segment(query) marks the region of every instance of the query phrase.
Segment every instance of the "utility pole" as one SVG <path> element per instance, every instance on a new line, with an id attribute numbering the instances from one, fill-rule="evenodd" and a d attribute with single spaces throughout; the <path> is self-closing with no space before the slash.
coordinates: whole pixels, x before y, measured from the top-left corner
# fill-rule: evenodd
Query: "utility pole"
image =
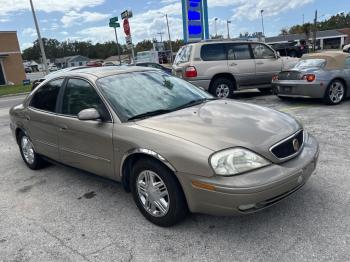
<path id="1" fill-rule="evenodd" d="M 162 35 L 165 33 L 163 32 L 158 32 L 157 34 L 161 35 L 160 36 L 161 41 L 159 42 L 163 42 L 162 37 Z"/>
<path id="2" fill-rule="evenodd" d="M 302 25 L 304 25 L 304 13 L 302 16 Z"/>
<path id="3" fill-rule="evenodd" d="M 218 18 L 215 18 L 214 21 L 215 25 L 214 23 L 215 27 L 215 38 L 217 38 L 217 22 Z"/>
<path id="4" fill-rule="evenodd" d="M 264 23 L 263 14 L 264 10 L 263 9 L 259 12 L 261 12 L 262 24 L 262 28 L 264 38 L 265 36 Z"/>
<path id="5" fill-rule="evenodd" d="M 169 45 L 171 54 L 170 57 L 170 61 L 172 64 L 173 56 L 172 45 L 170 32 L 169 25 L 168 16 L 169 15 L 165 14 L 167 26 L 168 33 Z"/>
<path id="6" fill-rule="evenodd" d="M 317 22 L 317 9 L 315 12 L 314 24 L 313 33 L 313 50 L 315 53 L 316 47 L 316 38 Z"/>
<path id="7" fill-rule="evenodd" d="M 230 38 L 229 24 L 232 22 L 229 20 L 227 20 L 227 36 L 229 40 Z"/>
<path id="8" fill-rule="evenodd" d="M 43 43 L 42 40 L 39 27 L 36 16 L 34 8 L 32 1 L 33 0 L 30 0 L 30 3 L 32 12 L 35 25 L 37 33 L 39 44 L 41 52 L 42 57 L 42 61 L 44 65 L 45 74 L 49 74 L 49 73 L 46 56 Z"/>

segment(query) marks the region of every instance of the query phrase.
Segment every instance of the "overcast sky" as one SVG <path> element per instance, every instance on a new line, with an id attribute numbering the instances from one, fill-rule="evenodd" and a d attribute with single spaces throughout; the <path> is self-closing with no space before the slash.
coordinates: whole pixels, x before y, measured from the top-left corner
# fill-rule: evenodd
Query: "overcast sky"
<path id="1" fill-rule="evenodd" d="M 94 42 L 103 42 L 114 39 L 114 31 L 107 26 L 109 18 L 120 14 L 125 9 L 132 9 L 135 15 L 130 21 L 132 35 L 135 42 L 145 39 L 159 38 L 158 32 L 166 32 L 166 22 L 163 14 L 168 13 L 172 39 L 182 38 L 181 0 L 151 0 L 147 1 L 137 0 L 33 0 L 35 6 L 43 37 L 54 38 L 60 40 L 90 40 Z M 306 22 L 312 21 L 315 9 L 318 9 L 319 19 L 323 20 L 333 14 L 350 11 L 350 0 L 208 0 L 209 6 L 209 14 L 210 32 L 214 35 L 214 18 L 217 17 L 218 33 L 227 35 L 226 19 L 232 20 L 230 27 L 231 36 L 238 36 L 240 32 L 253 32 L 262 31 L 260 10 L 264 9 L 265 32 L 267 36 L 277 35 L 282 27 L 288 27 L 302 22 L 303 13 Z M 0 31 L 7 30 L 17 30 L 20 43 L 22 49 L 28 47 L 36 38 L 36 33 L 32 16 L 30 10 L 29 0 L 0 0 Z M 122 30 L 119 28 L 120 42 L 125 43 Z M 166 35 L 162 36 L 167 39 Z"/>

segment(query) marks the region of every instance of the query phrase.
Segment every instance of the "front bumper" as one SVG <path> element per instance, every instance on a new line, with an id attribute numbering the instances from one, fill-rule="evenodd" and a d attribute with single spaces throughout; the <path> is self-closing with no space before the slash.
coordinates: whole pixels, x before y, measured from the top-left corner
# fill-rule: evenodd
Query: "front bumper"
<path id="1" fill-rule="evenodd" d="M 273 90 L 275 94 L 279 96 L 290 97 L 295 97 L 316 98 L 323 98 L 327 87 L 327 84 L 321 81 L 317 81 L 310 83 L 305 82 L 307 81 L 299 80 L 280 80 L 276 81 L 273 81 L 272 84 Z"/>
<path id="2" fill-rule="evenodd" d="M 315 170 L 319 152 L 319 147 L 316 139 L 309 135 L 302 151 L 298 156 L 290 160 L 279 165 L 273 164 L 267 167 L 254 171 L 240 175 L 228 177 L 219 176 L 209 177 L 203 177 L 186 174 L 177 174 L 184 191 L 190 211 L 196 213 L 201 213 L 217 215 L 230 215 L 250 213 L 266 208 L 278 202 L 301 188 L 307 181 Z M 192 183 L 193 181 L 213 185 L 215 189 L 205 189 L 196 187 Z M 254 207 L 246 208 L 250 206 Z"/>

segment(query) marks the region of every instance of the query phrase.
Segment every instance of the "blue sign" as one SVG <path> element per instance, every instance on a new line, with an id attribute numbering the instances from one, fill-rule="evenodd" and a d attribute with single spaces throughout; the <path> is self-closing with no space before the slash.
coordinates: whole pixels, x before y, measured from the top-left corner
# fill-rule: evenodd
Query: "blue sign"
<path id="1" fill-rule="evenodd" d="M 208 39 L 209 37 L 208 15 L 207 0 L 182 0 L 182 7 L 183 25 L 184 39 L 185 43 L 192 42 L 197 42 L 204 39 Z"/>

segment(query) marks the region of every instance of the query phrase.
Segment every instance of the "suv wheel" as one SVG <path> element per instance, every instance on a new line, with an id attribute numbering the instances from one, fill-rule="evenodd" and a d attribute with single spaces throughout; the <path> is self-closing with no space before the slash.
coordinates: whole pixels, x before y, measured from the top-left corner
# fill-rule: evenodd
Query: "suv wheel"
<path id="1" fill-rule="evenodd" d="M 219 98 L 228 98 L 233 97 L 235 88 L 235 85 L 233 81 L 229 79 L 224 77 L 220 77 L 220 78 L 215 79 L 212 84 L 211 91 L 212 94 Z"/>
<path id="2" fill-rule="evenodd" d="M 173 173 L 159 162 L 149 159 L 140 159 L 134 166 L 131 175 L 130 184 L 131 182 L 131 190 L 135 202 L 137 206 L 146 219 L 159 226 L 168 227 L 177 223 L 185 217 L 187 213 L 187 203 L 179 183 Z"/>

